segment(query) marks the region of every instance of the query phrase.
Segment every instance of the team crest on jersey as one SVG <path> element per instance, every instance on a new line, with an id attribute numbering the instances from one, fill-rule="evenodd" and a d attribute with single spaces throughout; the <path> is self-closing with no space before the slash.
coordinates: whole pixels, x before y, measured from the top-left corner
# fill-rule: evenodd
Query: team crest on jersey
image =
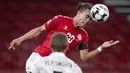
<path id="1" fill-rule="evenodd" d="M 82 39 L 82 35 L 80 34 L 78 34 L 77 37 L 80 42 Z"/>

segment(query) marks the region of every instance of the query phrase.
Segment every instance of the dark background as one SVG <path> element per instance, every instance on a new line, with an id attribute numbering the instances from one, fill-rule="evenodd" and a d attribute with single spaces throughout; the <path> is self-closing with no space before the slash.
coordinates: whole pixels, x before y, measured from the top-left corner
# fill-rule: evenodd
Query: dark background
<path id="1" fill-rule="evenodd" d="M 21 46 L 14 51 L 12 50 L 8 50 L 9 44 L 13 39 L 17 38 L 32 29 L 36 27 L 40 26 L 45 22 L 54 16 L 59 14 L 73 17 L 74 16 L 76 15 L 76 7 L 77 3 L 81 1 L 84 2 L 89 2 L 93 4 L 100 3 L 104 3 L 108 6 L 110 13 L 110 17 L 107 22 L 101 23 L 97 23 L 93 22 L 85 28 L 87 31 L 89 35 L 89 40 L 88 44 L 89 44 L 90 51 L 95 49 L 105 41 L 108 40 L 112 40 L 110 39 L 116 40 L 116 39 L 120 40 L 120 44 L 117 45 L 105 50 L 95 57 L 87 62 L 83 63 L 80 59 L 78 50 L 73 51 L 69 56 L 71 58 L 81 67 L 84 73 L 130 73 L 130 25 L 129 21 L 130 17 L 129 15 L 130 11 L 130 1 L 128 0 L 20 0 L 22 1 L 15 0 L 9 1 L 11 0 L 2 0 L 4 1 L 0 1 L 0 73 L 25 73 L 25 64 L 27 59 L 30 55 L 35 47 L 43 42 L 47 34 L 48 33 L 44 33 L 40 36 L 36 38 L 29 40 L 26 41 L 21 44 Z"/>

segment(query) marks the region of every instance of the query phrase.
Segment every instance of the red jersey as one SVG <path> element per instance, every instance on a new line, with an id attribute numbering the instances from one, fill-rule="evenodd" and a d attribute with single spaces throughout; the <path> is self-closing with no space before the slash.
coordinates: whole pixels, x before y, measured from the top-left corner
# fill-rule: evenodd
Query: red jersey
<path id="1" fill-rule="evenodd" d="M 48 35 L 46 39 L 41 46 L 39 46 L 34 50 L 37 52 L 42 56 L 46 56 L 50 54 L 52 52 L 50 46 L 50 41 L 52 34 L 56 33 L 57 32 L 61 32 L 65 33 L 68 37 L 69 48 L 67 49 L 65 53 L 67 54 L 68 53 L 73 49 L 75 49 L 79 44 L 83 43 L 87 43 L 88 41 L 88 36 L 86 31 L 82 28 L 79 28 L 81 29 L 75 27 L 73 23 L 73 19 L 69 17 L 60 15 L 56 16 L 51 19 L 47 22 L 42 25 L 45 25 L 46 30 L 49 31 Z M 60 41 L 58 42 L 63 42 L 61 41 Z"/>

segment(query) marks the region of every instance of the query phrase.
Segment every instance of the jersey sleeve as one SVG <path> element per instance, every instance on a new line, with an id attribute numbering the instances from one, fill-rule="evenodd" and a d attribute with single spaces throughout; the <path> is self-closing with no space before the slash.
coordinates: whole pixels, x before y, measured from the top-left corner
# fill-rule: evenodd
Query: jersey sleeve
<path id="1" fill-rule="evenodd" d="M 88 35 L 86 31 L 85 30 L 82 36 L 82 39 L 79 45 L 79 50 L 88 49 Z"/>
<path id="2" fill-rule="evenodd" d="M 85 30 L 83 34 L 83 38 L 81 42 L 82 43 L 88 43 L 88 35 L 86 31 Z"/>
<path id="3" fill-rule="evenodd" d="M 61 17 L 59 14 L 58 16 L 54 16 L 53 18 L 49 20 L 45 23 L 42 25 L 45 25 L 46 30 L 49 30 L 47 31 L 54 29 L 56 29 L 59 24 Z"/>
<path id="4" fill-rule="evenodd" d="M 33 65 L 32 64 L 28 70 L 29 73 L 39 73 L 39 69 L 36 64 L 35 62 Z"/>
<path id="5" fill-rule="evenodd" d="M 71 72 L 74 73 L 82 73 L 82 71 L 80 67 L 72 60 L 68 58 L 69 63 L 72 65 L 71 71 L 72 70 Z"/>
<path id="6" fill-rule="evenodd" d="M 72 73 L 82 73 L 82 71 L 80 67 L 76 64 L 74 64 L 73 67 L 74 72 Z"/>

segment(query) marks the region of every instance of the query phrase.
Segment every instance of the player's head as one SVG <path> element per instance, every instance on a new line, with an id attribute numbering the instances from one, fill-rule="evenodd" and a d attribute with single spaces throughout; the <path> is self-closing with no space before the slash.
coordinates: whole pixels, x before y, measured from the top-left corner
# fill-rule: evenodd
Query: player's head
<path id="1" fill-rule="evenodd" d="M 78 2 L 77 10 L 77 14 L 75 18 L 76 22 L 76 26 L 83 27 L 90 22 L 91 19 L 90 14 L 90 9 L 91 9 L 93 5 L 89 3 L 80 2 L 79 4 Z"/>
<path id="2" fill-rule="evenodd" d="M 54 34 L 53 34 L 51 38 L 51 43 L 50 44 L 53 51 L 59 52 L 63 52 L 68 46 L 68 38 L 67 37 L 64 33 L 58 32 Z"/>

